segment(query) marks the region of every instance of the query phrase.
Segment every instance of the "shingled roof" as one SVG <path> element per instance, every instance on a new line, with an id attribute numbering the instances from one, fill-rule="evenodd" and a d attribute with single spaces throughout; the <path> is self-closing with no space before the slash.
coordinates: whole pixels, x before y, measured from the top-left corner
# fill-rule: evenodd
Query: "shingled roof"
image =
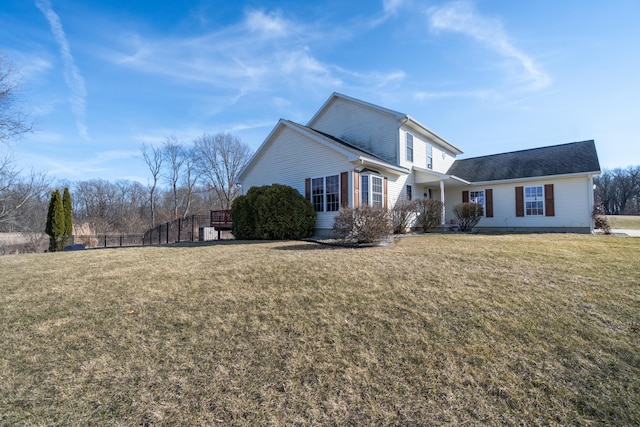
<path id="1" fill-rule="evenodd" d="M 594 141 L 584 141 L 512 152 L 465 159 L 455 161 L 446 174 L 452 175 L 470 182 L 479 182 L 562 175 L 581 173 L 596 173 L 601 172 Z"/>

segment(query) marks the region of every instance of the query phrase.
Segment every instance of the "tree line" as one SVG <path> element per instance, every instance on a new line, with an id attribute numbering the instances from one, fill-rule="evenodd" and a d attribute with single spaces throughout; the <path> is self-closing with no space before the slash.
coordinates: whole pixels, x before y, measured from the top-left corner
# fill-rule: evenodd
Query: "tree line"
<path id="1" fill-rule="evenodd" d="M 235 184 L 238 175 L 252 155 L 249 147 L 234 136 L 226 133 L 212 135 L 204 134 L 191 144 L 180 143 L 175 137 L 170 137 L 160 146 L 141 146 L 141 160 L 148 166 L 149 178 L 146 185 L 136 181 L 95 179 L 73 182 L 64 181 L 58 182 L 58 186 L 68 188 L 72 197 L 73 222 L 77 226 L 83 226 L 87 234 L 140 234 L 162 223 L 200 213 L 205 214 L 214 209 L 229 209 L 239 190 Z M 44 232 L 48 205 L 54 181 L 41 174 L 37 181 L 31 176 L 21 175 L 13 168 L 10 182 L 0 188 L 0 231 Z M 3 175 L 0 168 L 0 183 Z"/>
<path id="2" fill-rule="evenodd" d="M 626 168 L 617 168 L 610 170 L 605 169 L 600 175 L 594 178 L 595 190 L 595 198 L 596 204 L 602 206 L 607 214 L 612 215 L 640 215 L 640 166 L 630 166 Z"/>

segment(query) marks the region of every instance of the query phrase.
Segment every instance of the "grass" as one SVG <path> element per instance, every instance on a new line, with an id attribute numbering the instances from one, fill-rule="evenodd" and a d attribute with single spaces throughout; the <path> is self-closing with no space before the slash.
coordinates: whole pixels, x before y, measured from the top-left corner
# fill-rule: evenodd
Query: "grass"
<path id="1" fill-rule="evenodd" d="M 640 238 L 574 235 L 456 235 L 409 236 L 386 248 L 344 249 L 299 242 L 274 242 L 183 247 L 145 247 L 0 257 L 0 308 L 0 425 L 428 425 L 451 424 L 591 425 L 595 424 L 638 425 L 640 421 L 640 259 Z"/>
<path id="2" fill-rule="evenodd" d="M 625 229 L 640 230 L 640 216 L 611 215 L 607 217 L 612 228 L 621 229 Z"/>

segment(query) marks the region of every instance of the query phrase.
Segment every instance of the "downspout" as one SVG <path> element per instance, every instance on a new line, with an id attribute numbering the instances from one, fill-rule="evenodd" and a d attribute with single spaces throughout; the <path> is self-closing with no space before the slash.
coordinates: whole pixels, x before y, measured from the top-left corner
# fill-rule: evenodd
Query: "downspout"
<path id="1" fill-rule="evenodd" d="M 593 217 L 592 212 L 594 212 L 594 192 L 595 190 L 593 182 L 593 174 L 589 174 L 588 185 L 588 205 L 590 209 L 589 215 L 590 219 L 590 233 L 594 235 L 595 228 L 594 223 L 595 221 Z"/>
<path id="2" fill-rule="evenodd" d="M 445 206 L 444 182 L 441 178 L 440 183 L 440 199 L 442 204 L 441 219 L 441 225 L 445 225 L 446 223 L 445 215 L 446 211 Z"/>

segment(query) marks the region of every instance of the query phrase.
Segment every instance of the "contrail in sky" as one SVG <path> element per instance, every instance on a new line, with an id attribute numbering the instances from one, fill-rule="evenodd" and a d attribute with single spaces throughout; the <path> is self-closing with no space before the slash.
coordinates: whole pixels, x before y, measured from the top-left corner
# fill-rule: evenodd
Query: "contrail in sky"
<path id="1" fill-rule="evenodd" d="M 72 93 L 70 99 L 72 110 L 76 118 L 76 122 L 79 134 L 84 140 L 90 140 L 85 120 L 86 98 L 87 94 L 84 81 L 74 61 L 68 41 L 58 15 L 53 10 L 49 0 L 36 0 L 35 4 L 45 16 L 49 23 L 53 34 L 56 41 L 59 46 L 64 68 L 64 75 L 66 83 Z"/>

